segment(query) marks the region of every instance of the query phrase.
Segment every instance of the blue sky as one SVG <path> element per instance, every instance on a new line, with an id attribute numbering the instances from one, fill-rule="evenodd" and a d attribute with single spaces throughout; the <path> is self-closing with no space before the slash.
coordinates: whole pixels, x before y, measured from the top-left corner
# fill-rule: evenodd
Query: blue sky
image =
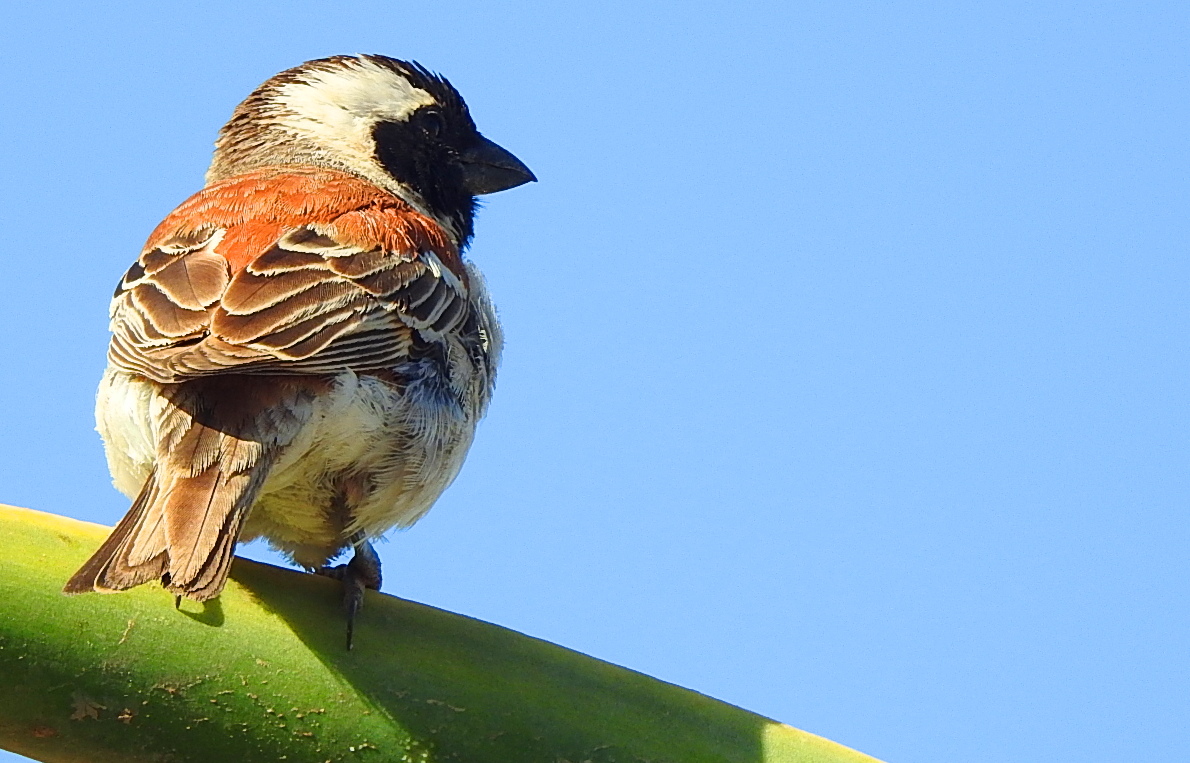
<path id="1" fill-rule="evenodd" d="M 160 217 L 199 187 L 215 131 L 241 98 L 267 76 L 311 57 L 369 51 L 415 59 L 452 78 L 482 130 L 526 161 L 542 182 L 488 198 L 471 256 L 486 272 L 509 338 L 497 396 L 461 477 L 423 522 L 382 546 L 387 591 L 514 628 L 743 706 L 891 761 L 1105 761 L 1190 759 L 1187 564 L 1188 98 L 1190 12 L 1184 3 L 540 3 L 30 3 L 5 11 L 2 207 L 10 272 L 0 331 L 0 501 L 113 524 L 128 505 L 110 486 L 90 410 L 103 359 L 110 291 Z"/>

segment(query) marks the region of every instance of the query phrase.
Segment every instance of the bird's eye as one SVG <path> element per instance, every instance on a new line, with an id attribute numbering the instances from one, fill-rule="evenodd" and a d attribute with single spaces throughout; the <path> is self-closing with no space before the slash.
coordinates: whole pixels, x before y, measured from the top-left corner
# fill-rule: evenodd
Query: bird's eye
<path id="1" fill-rule="evenodd" d="M 434 138 L 438 137 L 444 130 L 444 121 L 440 112 L 434 111 L 426 111 L 419 114 L 417 118 L 418 125 L 426 136 Z"/>

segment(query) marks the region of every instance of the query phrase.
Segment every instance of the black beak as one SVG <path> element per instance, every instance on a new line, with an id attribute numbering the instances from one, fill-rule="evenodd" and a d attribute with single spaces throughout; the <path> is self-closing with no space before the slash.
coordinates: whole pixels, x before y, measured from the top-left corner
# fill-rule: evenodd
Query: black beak
<path id="1" fill-rule="evenodd" d="M 464 183 L 466 190 L 473 195 L 483 195 L 513 188 L 537 179 L 527 166 L 509 152 L 495 143 L 481 136 L 479 142 L 461 154 L 460 159 L 463 163 Z"/>

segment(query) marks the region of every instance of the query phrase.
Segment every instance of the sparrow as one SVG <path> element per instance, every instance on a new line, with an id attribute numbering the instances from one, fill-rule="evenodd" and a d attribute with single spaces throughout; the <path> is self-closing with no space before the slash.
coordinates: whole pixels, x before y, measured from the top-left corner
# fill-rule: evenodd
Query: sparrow
<path id="1" fill-rule="evenodd" d="M 492 393 L 504 338 L 481 273 L 463 254 L 472 239 L 477 197 L 537 180 L 519 159 L 479 133 L 460 94 L 446 79 L 417 64 L 375 54 L 317 59 L 277 74 L 248 95 L 219 133 L 205 186 L 164 218 L 119 283 L 111 301 L 108 364 L 97 394 L 96 419 L 115 486 L 134 502 L 98 550 L 65 585 L 65 593 L 115 592 L 156 580 L 176 596 L 202 601 L 218 596 L 226 583 L 236 543 L 261 538 L 301 567 L 343 580 L 348 649 L 365 590 L 381 587 L 380 562 L 370 542 L 423 516 L 458 474 Z M 347 564 L 327 566 L 347 549 L 354 553 Z"/>

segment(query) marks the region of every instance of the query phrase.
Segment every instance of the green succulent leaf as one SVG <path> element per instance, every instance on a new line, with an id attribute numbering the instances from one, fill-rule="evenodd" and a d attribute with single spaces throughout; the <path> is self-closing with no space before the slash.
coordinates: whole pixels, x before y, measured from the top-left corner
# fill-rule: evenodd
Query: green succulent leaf
<path id="1" fill-rule="evenodd" d="M 504 628 L 370 591 L 351 652 L 345 651 L 339 587 L 336 581 L 239 559 L 224 594 L 205 605 L 186 601 L 175 611 L 172 595 L 151 584 L 117 595 L 63 596 L 60 586 L 106 535 L 108 528 L 24 509 L 0 507 L 0 536 L 6 540 L 0 563 L 0 746 L 44 762 L 139 763 L 406 761 L 410 763 L 688 763 L 858 763 L 874 759 L 829 741 L 707 697 Z"/>

